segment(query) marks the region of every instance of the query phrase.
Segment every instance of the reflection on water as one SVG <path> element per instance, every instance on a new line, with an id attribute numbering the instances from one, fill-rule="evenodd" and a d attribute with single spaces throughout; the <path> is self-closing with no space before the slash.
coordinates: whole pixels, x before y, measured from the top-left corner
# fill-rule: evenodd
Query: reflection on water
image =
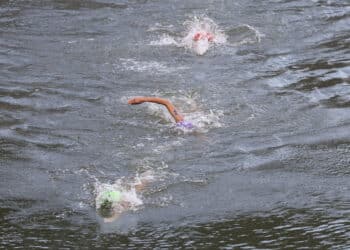
<path id="1" fill-rule="evenodd" d="M 69 248 L 74 246 L 85 247 L 113 247 L 117 244 L 117 248 L 123 248 L 134 249 L 145 248 L 149 249 L 156 248 L 222 248 L 232 249 L 237 248 L 241 249 L 248 248 L 288 248 L 292 249 L 301 248 L 332 248 L 336 246 L 348 246 L 350 225 L 341 215 L 329 215 L 324 211 L 316 209 L 277 209 L 266 214 L 257 214 L 243 215 L 222 220 L 215 220 L 205 223 L 178 224 L 174 225 L 163 224 L 155 226 L 149 223 L 143 223 L 134 228 L 127 233 L 123 232 L 122 224 L 115 233 L 101 233 L 93 221 L 80 221 L 75 218 L 80 214 L 70 214 L 66 217 L 59 214 L 33 216 L 31 220 L 21 221 L 22 227 L 5 220 L 2 225 L 9 230 L 1 232 L 2 247 L 13 247 L 19 244 L 34 247 L 42 244 L 48 247 L 56 246 Z M 5 215 L 11 213 L 11 209 L 2 209 L 0 214 Z"/>
<path id="2" fill-rule="evenodd" d="M 336 0 L 266 1 L 168 1 L 51 0 L 47 1 L 0 1 L 0 248 L 32 247 L 71 248 L 221 248 L 225 249 L 264 248 L 306 248 L 313 249 L 330 248 L 343 249 L 350 246 L 350 182 L 349 178 L 350 152 L 350 57 L 349 2 Z M 95 210 L 95 183 L 111 183 L 121 178 L 129 179 L 148 170 L 160 175 L 142 193 L 142 206 L 135 211 L 124 212 L 114 223 L 104 223 Z M 181 41 L 194 27 L 196 17 L 203 17 L 225 38 L 225 42 L 210 47 L 207 53 L 200 57 L 183 49 Z M 125 102 L 129 96 L 158 95 L 172 100 L 189 120 L 201 128 L 192 134 L 176 130 L 163 107 L 149 105 L 133 109 Z"/>

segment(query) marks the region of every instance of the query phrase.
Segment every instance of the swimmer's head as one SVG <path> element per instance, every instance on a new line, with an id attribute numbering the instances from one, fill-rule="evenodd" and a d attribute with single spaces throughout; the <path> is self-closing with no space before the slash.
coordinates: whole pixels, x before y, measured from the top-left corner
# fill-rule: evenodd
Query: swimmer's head
<path id="1" fill-rule="evenodd" d="M 206 32 L 197 32 L 193 37 L 193 41 L 198 42 L 196 41 L 202 40 L 206 40 L 210 42 L 212 42 L 214 39 L 214 35 L 212 33 Z"/>
<path id="2" fill-rule="evenodd" d="M 100 202 L 100 208 L 103 209 L 108 209 L 112 208 L 113 205 L 121 201 L 122 196 L 121 192 L 112 190 L 114 191 L 106 191 L 101 194 L 99 198 Z"/>
<path id="3" fill-rule="evenodd" d="M 116 204 L 117 204 L 122 200 L 122 196 L 121 192 L 113 190 L 108 190 L 101 193 L 98 198 L 99 202 L 99 206 L 98 210 L 101 216 L 105 218 L 113 217 L 115 214 L 114 208 Z"/>
<path id="4" fill-rule="evenodd" d="M 193 38 L 194 41 L 196 41 L 200 40 L 202 36 L 201 33 L 199 33 L 199 32 L 195 34 Z"/>
<path id="5" fill-rule="evenodd" d="M 181 122 L 177 122 L 177 126 L 187 129 L 193 129 L 194 127 L 194 126 L 191 122 L 183 121 L 179 121 Z"/>

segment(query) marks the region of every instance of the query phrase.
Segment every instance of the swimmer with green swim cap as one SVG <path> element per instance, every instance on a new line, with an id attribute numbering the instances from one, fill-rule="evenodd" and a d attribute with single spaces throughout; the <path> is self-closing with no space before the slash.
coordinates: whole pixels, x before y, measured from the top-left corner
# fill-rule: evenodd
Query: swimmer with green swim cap
<path id="1" fill-rule="evenodd" d="M 123 198 L 122 192 L 121 192 L 117 190 L 110 190 L 110 189 L 102 192 L 98 195 L 97 200 L 97 208 L 100 214 L 104 219 L 105 222 L 111 222 L 117 218 L 118 218 L 120 214 L 130 206 L 127 201 L 124 201 Z"/>
<path id="2" fill-rule="evenodd" d="M 100 214 L 103 218 L 104 222 L 112 222 L 118 218 L 122 213 L 128 210 L 132 209 L 136 206 L 142 204 L 142 200 L 136 197 L 136 202 L 135 197 L 130 199 L 130 194 L 134 193 L 136 196 L 136 193 L 142 191 L 146 184 L 153 180 L 153 175 L 146 171 L 145 173 L 141 174 L 137 181 L 132 181 L 121 186 L 114 188 L 109 187 L 99 193 L 96 198 L 96 207 Z"/>
<path id="3" fill-rule="evenodd" d="M 100 207 L 104 209 L 108 209 L 112 208 L 112 205 L 117 203 L 121 201 L 122 197 L 122 195 L 120 191 L 110 191 L 110 190 L 102 193 L 100 197 Z"/>

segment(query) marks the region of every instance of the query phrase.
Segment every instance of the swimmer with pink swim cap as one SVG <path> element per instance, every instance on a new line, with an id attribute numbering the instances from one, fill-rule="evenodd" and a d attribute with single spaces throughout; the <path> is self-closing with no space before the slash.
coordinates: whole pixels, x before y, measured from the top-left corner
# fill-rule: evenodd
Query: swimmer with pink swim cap
<path id="1" fill-rule="evenodd" d="M 214 42 L 214 36 L 212 33 L 204 31 L 200 31 L 202 32 L 196 32 L 192 38 L 192 47 L 195 52 L 199 55 L 203 55 L 209 49 L 210 45 L 210 44 Z"/>
<path id="2" fill-rule="evenodd" d="M 205 39 L 209 41 L 210 42 L 212 42 L 214 39 L 214 35 L 208 32 L 197 32 L 193 37 L 193 41 L 205 40 Z"/>
<path id="3" fill-rule="evenodd" d="M 177 125 L 184 128 L 188 129 L 192 129 L 195 127 L 194 126 L 191 122 L 187 122 L 185 121 L 183 116 L 179 113 L 178 112 L 174 105 L 169 101 L 165 99 L 156 97 L 136 97 L 128 100 L 128 104 L 135 105 L 140 104 L 146 102 L 150 102 L 159 104 L 164 105 L 175 120 Z"/>

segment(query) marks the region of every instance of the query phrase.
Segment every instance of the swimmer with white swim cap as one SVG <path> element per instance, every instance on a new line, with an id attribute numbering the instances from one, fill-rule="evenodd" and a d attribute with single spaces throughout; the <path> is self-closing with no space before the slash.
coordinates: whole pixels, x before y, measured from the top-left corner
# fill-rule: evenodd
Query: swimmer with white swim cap
<path id="1" fill-rule="evenodd" d="M 164 105 L 175 120 L 177 125 L 184 128 L 189 129 L 193 129 L 194 125 L 190 122 L 185 121 L 183 116 L 179 113 L 173 104 L 168 100 L 162 98 L 156 97 L 136 97 L 128 100 L 128 104 L 135 105 L 140 104 L 146 102 L 150 102 L 159 104 Z"/>

